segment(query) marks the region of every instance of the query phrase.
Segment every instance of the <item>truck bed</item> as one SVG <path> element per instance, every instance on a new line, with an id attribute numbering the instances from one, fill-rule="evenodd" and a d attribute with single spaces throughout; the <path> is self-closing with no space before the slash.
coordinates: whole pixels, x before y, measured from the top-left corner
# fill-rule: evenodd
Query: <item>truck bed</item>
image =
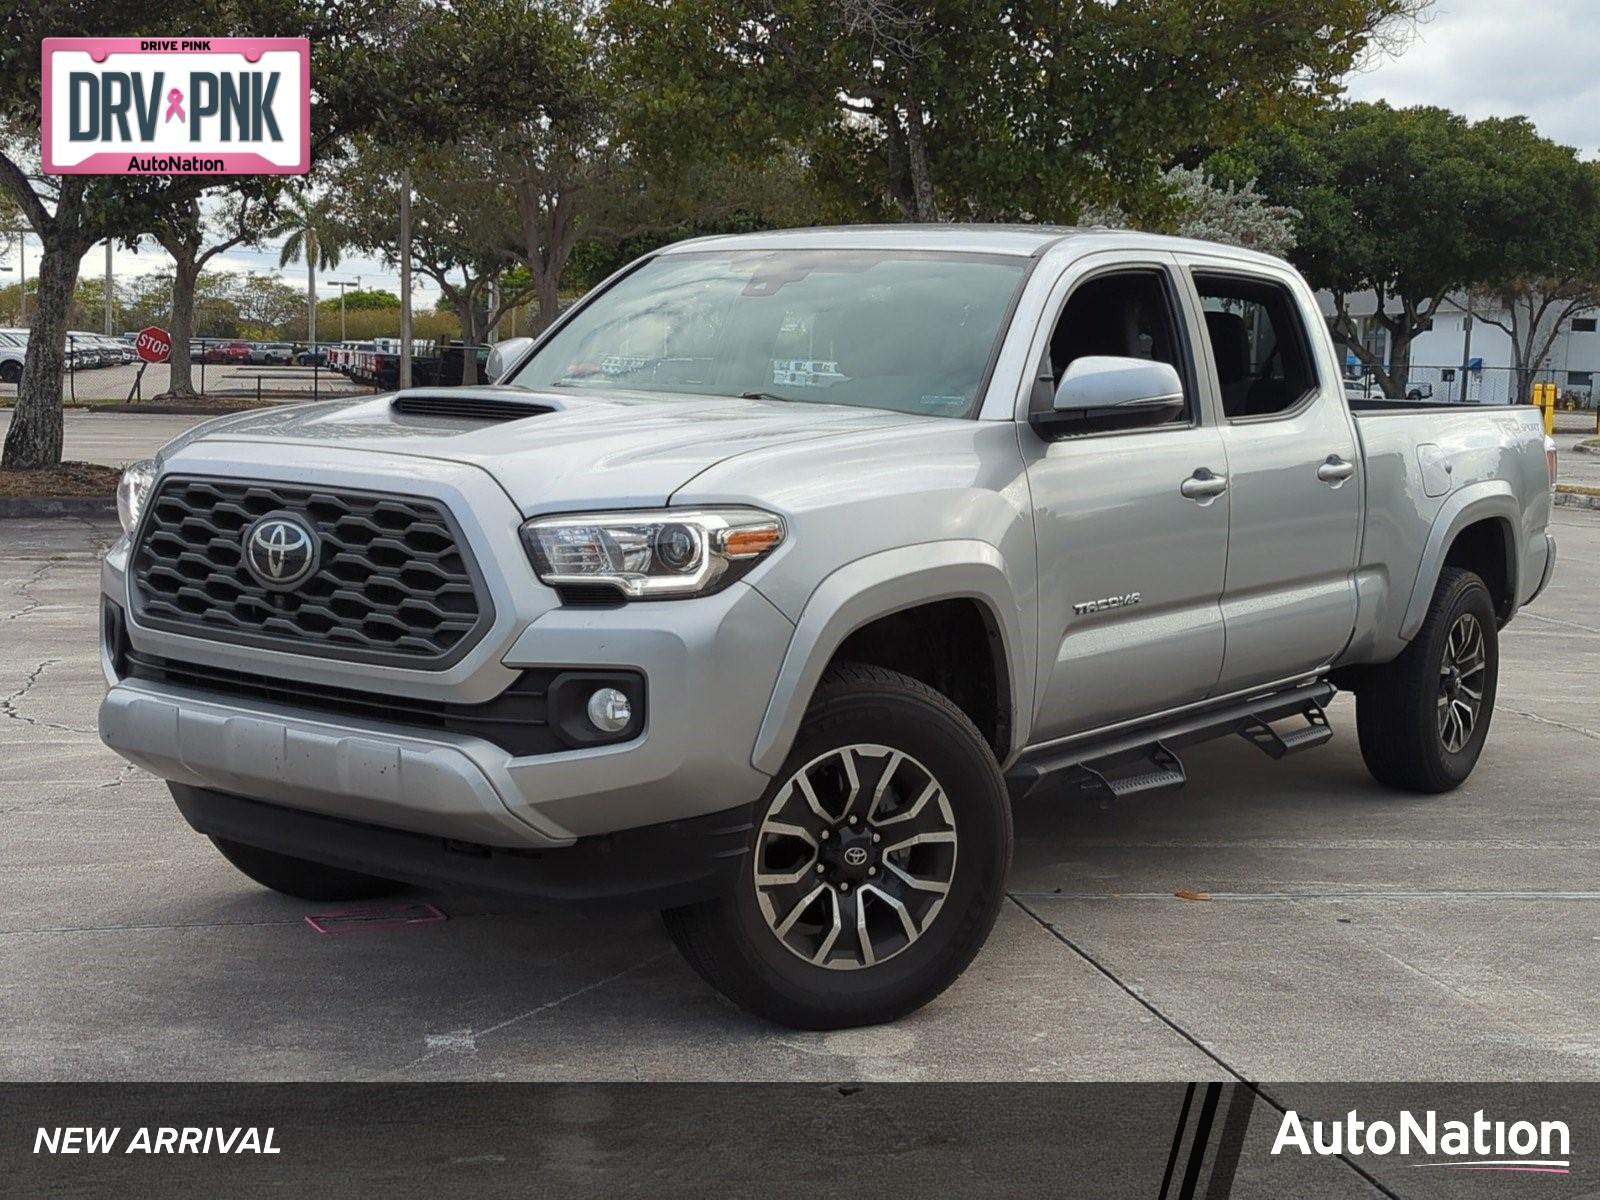
<path id="1" fill-rule="evenodd" d="M 1434 579 L 1438 564 L 1428 560 L 1432 548 L 1447 532 L 1456 513 L 1486 502 L 1499 519 L 1511 523 L 1519 561 L 1508 566 L 1517 576 L 1517 602 L 1525 601 L 1541 579 L 1548 546 L 1544 534 L 1550 512 L 1550 486 L 1541 413 L 1529 405 L 1484 406 L 1429 402 L 1349 401 L 1365 463 L 1364 529 L 1356 572 L 1360 602 L 1355 638 L 1343 661 L 1388 661 L 1415 632 L 1417 570 Z M 1408 578 L 1389 577 L 1402 564 Z"/>

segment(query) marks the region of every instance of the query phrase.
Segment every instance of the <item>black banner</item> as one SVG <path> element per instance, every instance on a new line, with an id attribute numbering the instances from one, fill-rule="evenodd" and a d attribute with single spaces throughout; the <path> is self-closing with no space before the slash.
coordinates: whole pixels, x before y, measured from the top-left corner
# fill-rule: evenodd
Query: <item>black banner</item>
<path id="1" fill-rule="evenodd" d="M 493 1085 L 43 1084 L 0 1088 L 0 1194 L 22 1196 L 384 1196 L 814 1197 L 845 1192 L 866 1196 L 1079 1196 L 1121 1200 L 1222 1200 L 1226 1197 L 1575 1197 L 1600 1195 L 1600 1088 L 1581 1085 L 1316 1085 L 1232 1083 L 1180 1084 Z"/>

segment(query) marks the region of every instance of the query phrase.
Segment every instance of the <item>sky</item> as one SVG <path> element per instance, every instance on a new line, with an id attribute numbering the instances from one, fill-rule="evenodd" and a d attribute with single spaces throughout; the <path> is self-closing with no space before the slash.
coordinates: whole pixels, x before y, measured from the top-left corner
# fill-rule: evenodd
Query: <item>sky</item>
<path id="1" fill-rule="evenodd" d="M 1544 136 L 1577 149 L 1588 159 L 1600 154 L 1600 71 L 1596 70 L 1595 53 L 1600 41 L 1600 0 L 1436 0 L 1408 48 L 1400 56 L 1382 60 L 1348 79 L 1348 94 L 1355 100 L 1386 100 L 1397 107 L 1424 104 L 1448 108 L 1472 119 L 1522 114 L 1528 116 Z"/>
<path id="2" fill-rule="evenodd" d="M 1371 61 L 1347 80 L 1348 94 L 1356 100 L 1384 99 L 1397 106 L 1428 104 L 1449 108 L 1473 119 L 1521 114 L 1528 116 L 1544 136 L 1577 148 L 1584 157 L 1600 156 L 1600 72 L 1595 65 L 1596 46 L 1600 46 L 1600 0 L 1437 0 L 1401 53 Z M 299 263 L 279 272 L 277 244 L 257 249 L 237 249 L 212 261 L 212 269 L 281 274 L 288 283 L 304 288 L 305 266 Z M 331 276 L 399 293 L 398 271 L 375 259 L 349 255 Z M 148 241 L 136 252 L 117 247 L 112 257 L 117 277 L 170 270 L 170 259 Z M 414 275 L 414 304 L 431 309 L 438 295 L 436 286 Z M 0 256 L 0 279 L 13 283 L 17 277 L 18 255 L 15 247 Z M 104 272 L 104 248 L 100 245 L 84 258 L 83 273 L 98 275 Z M 36 274 L 39 250 L 37 239 L 28 239 L 28 276 Z M 319 276 L 319 296 L 337 295 L 337 289 L 324 286 Z"/>

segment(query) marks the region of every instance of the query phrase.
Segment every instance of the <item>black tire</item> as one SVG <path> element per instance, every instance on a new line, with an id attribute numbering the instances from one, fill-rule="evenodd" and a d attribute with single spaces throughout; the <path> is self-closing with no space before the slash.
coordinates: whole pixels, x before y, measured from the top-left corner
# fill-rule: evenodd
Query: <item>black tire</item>
<path id="1" fill-rule="evenodd" d="M 22 364 L 8 361 L 0 365 L 0 381 L 11 384 L 19 383 L 22 373 Z"/>
<path id="2" fill-rule="evenodd" d="M 251 880 L 271 890 L 299 899 L 322 902 L 334 902 L 380 898 L 395 894 L 408 886 L 399 882 L 313 862 L 221 838 L 211 837 L 212 842 L 228 861 Z"/>
<path id="3" fill-rule="evenodd" d="M 788 759 L 757 808 L 750 852 L 729 896 L 663 913 L 666 928 L 685 959 L 709 984 L 740 1007 L 767 1020 L 800 1029 L 837 1029 L 890 1022 L 921 1007 L 943 992 L 972 961 L 990 933 L 1002 904 L 1013 839 L 1010 805 L 995 755 L 971 721 L 945 696 L 906 675 L 874 666 L 843 664 L 829 669 L 818 687 Z M 899 770 L 922 771 L 937 784 L 948 803 L 938 802 L 935 818 L 953 831 L 944 899 L 923 920 L 920 933 L 877 961 L 843 970 L 814 964 L 784 943 L 763 912 L 756 885 L 762 823 L 796 773 L 842 747 L 885 747 L 906 756 L 899 768 L 890 754 L 875 769 L 891 777 L 892 818 L 914 807 L 903 795 Z M 858 881 L 853 903 L 878 916 L 883 889 L 899 887 L 890 877 L 889 854 L 905 853 L 888 844 L 871 852 L 884 871 L 875 883 Z M 835 852 L 846 837 L 863 836 L 841 824 Z M 928 903 L 924 894 L 901 893 L 907 904 Z M 851 898 L 825 896 L 839 914 Z M 819 843 L 815 861 L 821 871 L 824 853 Z M 859 792 L 870 790 L 864 774 Z M 899 862 L 914 871 L 908 856 Z"/>
<path id="4" fill-rule="evenodd" d="M 1376 781 L 1391 787 L 1424 794 L 1452 791 L 1469 777 L 1481 753 L 1492 717 L 1497 687 L 1498 660 L 1497 619 L 1491 594 L 1478 574 L 1449 566 L 1442 571 L 1425 620 L 1416 637 L 1393 662 L 1366 670 L 1356 693 L 1359 742 L 1365 764 Z M 1465 617 L 1476 621 L 1482 637 L 1484 663 L 1478 712 L 1471 732 L 1459 748 L 1451 749 L 1440 727 L 1441 700 L 1450 684 L 1446 653 L 1452 631 Z"/>

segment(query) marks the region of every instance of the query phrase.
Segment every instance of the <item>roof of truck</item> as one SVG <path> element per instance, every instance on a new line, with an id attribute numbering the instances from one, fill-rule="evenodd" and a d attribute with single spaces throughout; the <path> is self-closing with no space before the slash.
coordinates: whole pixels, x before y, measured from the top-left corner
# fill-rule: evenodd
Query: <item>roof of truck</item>
<path id="1" fill-rule="evenodd" d="M 662 248 L 664 254 L 729 249 L 769 250 L 818 249 L 928 250 L 1032 256 L 1068 239 L 1107 243 L 1106 248 L 1226 253 L 1263 262 L 1282 262 L 1273 256 L 1229 245 L 1164 235 L 1094 226 L 1012 225 L 964 223 L 909 224 L 863 225 L 786 229 L 731 235 L 715 235 L 687 240 Z"/>

